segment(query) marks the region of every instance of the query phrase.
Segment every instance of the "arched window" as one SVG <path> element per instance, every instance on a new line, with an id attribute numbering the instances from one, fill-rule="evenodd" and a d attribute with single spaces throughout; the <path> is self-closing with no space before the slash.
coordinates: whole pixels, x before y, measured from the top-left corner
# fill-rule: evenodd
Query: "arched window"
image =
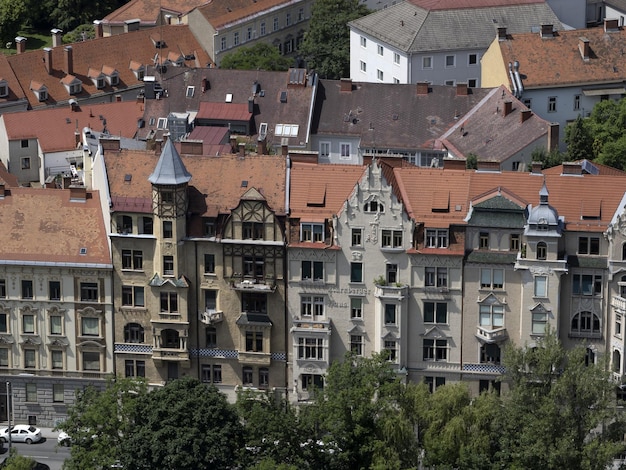
<path id="1" fill-rule="evenodd" d="M 600 332 L 600 321 L 597 315 L 587 311 L 582 312 L 578 313 L 572 318 L 571 329 L 572 333 L 591 334 L 597 333 L 598 335 Z"/>
<path id="2" fill-rule="evenodd" d="M 626 260 L 626 243 L 623 243 L 622 246 L 622 260 Z"/>
<path id="3" fill-rule="evenodd" d="M 537 245 L 536 250 L 537 260 L 546 260 L 547 258 L 547 244 L 544 242 L 538 242 Z"/>
<path id="4" fill-rule="evenodd" d="M 367 202 L 364 205 L 364 212 L 369 213 L 380 213 L 384 212 L 384 205 L 378 201 L 374 200 Z"/>
<path id="5" fill-rule="evenodd" d="M 140 324 L 136 323 L 127 323 L 124 328 L 124 339 L 125 343 L 144 343 L 144 328 Z"/>
<path id="6" fill-rule="evenodd" d="M 613 372 L 620 373 L 621 373 L 621 354 L 618 350 L 614 350 L 613 352 L 612 363 L 612 368 Z"/>

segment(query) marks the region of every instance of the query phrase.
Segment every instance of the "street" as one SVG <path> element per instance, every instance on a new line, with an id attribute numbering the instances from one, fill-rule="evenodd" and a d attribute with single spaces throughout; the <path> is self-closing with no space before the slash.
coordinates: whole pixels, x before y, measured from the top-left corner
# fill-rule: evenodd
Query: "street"
<path id="1" fill-rule="evenodd" d="M 17 449 L 19 454 L 25 456 L 32 458 L 41 463 L 49 466 L 50 470 L 61 470 L 64 460 L 69 457 L 70 451 L 68 447 L 57 446 L 57 440 L 53 437 L 43 439 L 39 443 L 35 443 L 30 445 L 22 443 L 14 443 L 13 446 Z M 3 461 L 8 455 L 8 444 L 5 443 L 3 452 L 0 456 L 0 461 Z"/>

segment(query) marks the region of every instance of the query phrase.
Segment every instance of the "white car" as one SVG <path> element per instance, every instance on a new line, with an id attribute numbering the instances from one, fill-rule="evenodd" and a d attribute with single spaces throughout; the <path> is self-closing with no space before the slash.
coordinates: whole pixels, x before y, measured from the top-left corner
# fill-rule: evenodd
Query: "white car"
<path id="1" fill-rule="evenodd" d="M 40 429 L 29 425 L 14 425 L 11 430 L 11 442 L 23 442 L 29 444 L 39 442 L 42 438 Z M 4 427 L 0 429 L 0 439 L 4 442 L 9 442 L 8 427 Z"/>
<path id="2" fill-rule="evenodd" d="M 69 435 L 69 434 L 64 431 L 60 431 L 58 436 L 57 439 L 59 445 L 68 446 L 71 444 L 71 439 Z"/>

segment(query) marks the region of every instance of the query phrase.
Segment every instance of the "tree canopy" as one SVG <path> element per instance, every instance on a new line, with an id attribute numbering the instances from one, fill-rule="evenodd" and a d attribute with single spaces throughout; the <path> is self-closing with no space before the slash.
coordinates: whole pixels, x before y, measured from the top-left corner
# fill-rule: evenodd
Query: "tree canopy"
<path id="1" fill-rule="evenodd" d="M 260 42 L 248 47 L 240 47 L 235 51 L 224 56 L 220 64 L 220 68 L 230 69 L 251 70 L 257 69 L 271 71 L 287 71 L 293 62 L 293 59 L 281 55 L 277 48 L 267 43 Z"/>
<path id="2" fill-rule="evenodd" d="M 321 78 L 338 79 L 350 76 L 350 47 L 348 22 L 366 15 L 370 11 L 357 0 L 318 0 L 313 4 L 309 30 L 305 34 L 304 40 L 301 45 L 300 51 L 309 69 L 315 69 Z"/>

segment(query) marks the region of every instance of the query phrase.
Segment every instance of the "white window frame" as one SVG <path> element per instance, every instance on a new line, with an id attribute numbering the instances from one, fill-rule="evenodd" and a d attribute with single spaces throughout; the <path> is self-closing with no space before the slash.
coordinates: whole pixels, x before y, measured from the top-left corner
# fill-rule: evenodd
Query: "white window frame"
<path id="1" fill-rule="evenodd" d="M 332 142 L 326 141 L 320 141 L 319 146 L 319 150 L 320 156 L 326 158 L 330 157 L 331 143 Z"/>
<path id="2" fill-rule="evenodd" d="M 377 70 L 377 79 L 382 82 L 383 80 L 384 82 L 384 72 L 382 70 L 378 69 Z"/>
<path id="3" fill-rule="evenodd" d="M 502 268 L 481 268 L 480 273 L 480 289 L 504 289 L 505 281 L 505 270 Z"/>
<path id="4" fill-rule="evenodd" d="M 479 54 L 477 53 L 469 53 L 468 56 L 468 66 L 470 67 L 474 67 L 479 65 Z M 473 64 L 471 61 L 473 56 L 474 58 L 475 56 L 475 61 Z"/>
<path id="5" fill-rule="evenodd" d="M 384 48 L 381 44 L 377 45 L 377 52 L 379 56 L 384 56 Z"/>
<path id="6" fill-rule="evenodd" d="M 363 297 L 350 297 L 350 311 L 351 319 L 363 319 Z"/>
<path id="7" fill-rule="evenodd" d="M 422 69 L 428 70 L 432 70 L 433 68 L 433 57 L 431 56 L 426 56 L 422 57 Z"/>
<path id="8" fill-rule="evenodd" d="M 449 54 L 451 55 L 446 55 L 444 59 L 444 64 L 445 68 L 455 68 L 456 66 L 456 55 L 454 54 Z M 451 58 L 452 58 L 452 63 L 450 66 L 448 59 Z"/>
<path id="9" fill-rule="evenodd" d="M 449 244 L 449 229 L 426 229 L 426 235 L 425 246 L 428 248 L 448 248 Z"/>
<path id="10" fill-rule="evenodd" d="M 401 57 L 399 53 L 395 52 L 394 51 L 393 60 L 394 64 L 396 65 L 400 65 L 400 57 Z"/>
<path id="11" fill-rule="evenodd" d="M 300 224 L 300 241 L 319 242 L 325 242 L 324 223 L 318 223 L 304 222 Z M 311 237 L 305 237 L 308 233 Z"/>
<path id="12" fill-rule="evenodd" d="M 504 305 L 499 305 L 494 304 L 490 305 L 479 305 L 479 324 L 481 327 L 500 328 L 504 327 L 505 314 Z"/>
<path id="13" fill-rule="evenodd" d="M 367 46 L 367 38 L 363 36 L 360 36 L 360 45 L 361 47 L 366 48 Z"/>
<path id="14" fill-rule="evenodd" d="M 367 66 L 366 62 L 365 62 L 361 60 L 360 63 L 360 71 L 364 73 L 368 72 L 367 71 Z"/>
<path id="15" fill-rule="evenodd" d="M 535 276 L 534 279 L 533 293 L 534 297 L 540 297 L 544 298 L 547 297 L 548 287 L 548 277 L 544 275 L 542 276 Z"/>
<path id="16" fill-rule="evenodd" d="M 347 142 L 341 142 L 340 145 L 340 153 L 339 158 L 342 160 L 350 160 L 351 158 L 351 143 Z M 347 156 L 346 153 L 346 149 L 347 151 Z"/>

